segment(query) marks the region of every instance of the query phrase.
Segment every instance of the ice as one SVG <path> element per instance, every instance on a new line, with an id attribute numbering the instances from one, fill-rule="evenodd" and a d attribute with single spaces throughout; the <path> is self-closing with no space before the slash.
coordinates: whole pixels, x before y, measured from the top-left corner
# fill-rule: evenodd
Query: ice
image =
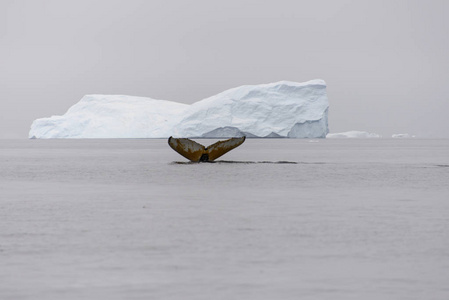
<path id="1" fill-rule="evenodd" d="M 285 137 L 307 137 L 311 138 L 324 137 L 328 133 L 327 122 L 327 116 L 328 102 L 325 82 L 321 80 L 315 80 L 304 83 L 297 83 L 285 81 L 270 84 L 251 86 L 244 86 L 229 90 L 209 98 L 193 104 L 186 116 L 175 129 L 175 135 L 182 136 L 200 136 L 221 127 L 234 127 L 241 131 L 260 137 L 269 136 L 275 134 Z"/>
<path id="2" fill-rule="evenodd" d="M 221 127 L 213 130 L 209 132 L 204 133 L 201 137 L 206 138 L 213 138 L 232 137 L 240 137 L 244 136 L 251 137 L 257 137 L 249 133 L 240 131 L 237 127 L 225 126 L 227 127 Z"/>
<path id="3" fill-rule="evenodd" d="M 180 115 L 186 112 L 189 106 L 185 104 L 175 102 L 138 97 L 119 95 L 85 95 L 78 103 L 73 106 L 62 116 L 53 116 L 49 118 L 37 119 L 32 123 L 29 138 L 132 138 L 155 137 L 165 137 L 168 132 L 173 128 Z"/>
<path id="4" fill-rule="evenodd" d="M 204 137 L 217 138 L 244 135 L 251 137 L 325 138 L 328 131 L 328 101 L 325 81 L 317 79 L 303 83 L 284 81 L 267 84 L 242 86 L 228 90 L 190 105 L 167 101 L 140 97 L 109 95 L 86 95 L 62 116 L 38 119 L 32 122 L 29 138 L 166 138 L 170 136 L 185 137 Z"/>
<path id="5" fill-rule="evenodd" d="M 348 132 L 335 133 L 331 133 L 327 134 L 326 138 L 381 138 L 382 136 L 376 133 L 371 133 L 364 131 L 346 131 Z"/>
<path id="6" fill-rule="evenodd" d="M 417 136 L 406 133 L 402 133 L 400 134 L 394 134 L 393 133 L 392 138 L 414 138 Z"/>

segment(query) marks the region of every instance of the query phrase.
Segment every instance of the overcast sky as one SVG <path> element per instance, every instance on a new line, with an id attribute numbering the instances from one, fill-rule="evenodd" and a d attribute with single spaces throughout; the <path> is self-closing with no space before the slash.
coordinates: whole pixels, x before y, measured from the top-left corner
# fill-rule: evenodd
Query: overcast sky
<path id="1" fill-rule="evenodd" d="M 123 94 L 192 103 L 230 88 L 246 84 L 256 84 L 287 80 L 301 82 L 318 78 L 326 80 L 330 103 L 329 128 L 331 132 L 361 130 L 382 134 L 385 138 L 394 133 L 409 133 L 424 137 L 449 137 L 449 16 L 449 1 L 441 0 L 411 1 L 369 1 L 331 0 L 327 1 L 237 0 L 172 1 L 168 0 L 135 1 L 129 0 L 68 1 L 56 0 L 11 1 L 0 0 L 0 138 L 26 138 L 33 119 L 63 114 L 86 94 Z"/>

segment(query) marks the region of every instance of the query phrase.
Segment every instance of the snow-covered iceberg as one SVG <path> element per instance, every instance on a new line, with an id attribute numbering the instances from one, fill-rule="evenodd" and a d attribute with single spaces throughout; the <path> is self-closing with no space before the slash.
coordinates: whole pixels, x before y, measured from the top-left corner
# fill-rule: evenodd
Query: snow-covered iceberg
<path id="1" fill-rule="evenodd" d="M 381 138 L 382 136 L 376 133 L 371 133 L 363 131 L 346 131 L 348 132 L 335 133 L 331 133 L 327 134 L 326 138 Z"/>
<path id="2" fill-rule="evenodd" d="M 325 138 L 328 131 L 328 101 L 325 82 L 321 80 L 314 80 L 303 83 L 284 81 L 259 85 L 250 85 L 234 88 L 190 105 L 174 102 L 140 97 L 109 95 L 86 95 L 62 116 L 38 119 L 32 122 L 29 138 L 166 138 L 170 136 L 219 138 L 245 135 L 251 137 Z"/>
<path id="3" fill-rule="evenodd" d="M 155 137 L 165 137 L 170 130 L 177 124 L 180 115 L 186 112 L 190 105 L 174 102 L 140 97 L 111 95 L 85 95 L 78 103 L 74 105 L 62 116 L 53 116 L 49 118 L 38 119 L 33 122 L 29 134 L 29 138 L 132 138 Z"/>

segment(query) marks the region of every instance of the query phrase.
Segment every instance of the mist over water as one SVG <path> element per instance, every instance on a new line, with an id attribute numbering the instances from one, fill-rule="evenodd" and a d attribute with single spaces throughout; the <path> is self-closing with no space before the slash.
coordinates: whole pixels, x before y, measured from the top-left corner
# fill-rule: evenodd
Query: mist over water
<path id="1" fill-rule="evenodd" d="M 0 140 L 0 298 L 78 299 L 83 298 L 226 299 L 235 298 L 260 299 L 446 299 L 449 274 L 449 240 L 447 212 L 449 208 L 449 140 L 391 139 L 318 140 L 273 139 L 251 139 L 213 163 L 190 163 L 169 148 L 166 140 L 106 140 Z"/>

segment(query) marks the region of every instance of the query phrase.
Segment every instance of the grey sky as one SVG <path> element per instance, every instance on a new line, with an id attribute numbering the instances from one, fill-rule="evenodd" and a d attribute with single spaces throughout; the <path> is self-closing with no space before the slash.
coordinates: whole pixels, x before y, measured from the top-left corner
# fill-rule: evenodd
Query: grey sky
<path id="1" fill-rule="evenodd" d="M 71 1 L 0 1 L 0 138 L 26 138 L 32 121 L 37 118 L 63 114 L 85 94 L 125 94 L 191 103 L 239 85 L 266 83 L 282 80 L 303 81 L 320 78 L 327 82 L 330 102 L 329 125 L 331 132 L 363 130 L 389 136 L 393 133 L 408 133 L 431 137 L 449 137 L 449 123 L 446 116 L 449 112 L 448 80 L 449 76 L 449 0 L 415 1 L 297 1 L 228 0 L 182 1 L 114 1 L 110 0 L 88 1 L 81 0 Z"/>

